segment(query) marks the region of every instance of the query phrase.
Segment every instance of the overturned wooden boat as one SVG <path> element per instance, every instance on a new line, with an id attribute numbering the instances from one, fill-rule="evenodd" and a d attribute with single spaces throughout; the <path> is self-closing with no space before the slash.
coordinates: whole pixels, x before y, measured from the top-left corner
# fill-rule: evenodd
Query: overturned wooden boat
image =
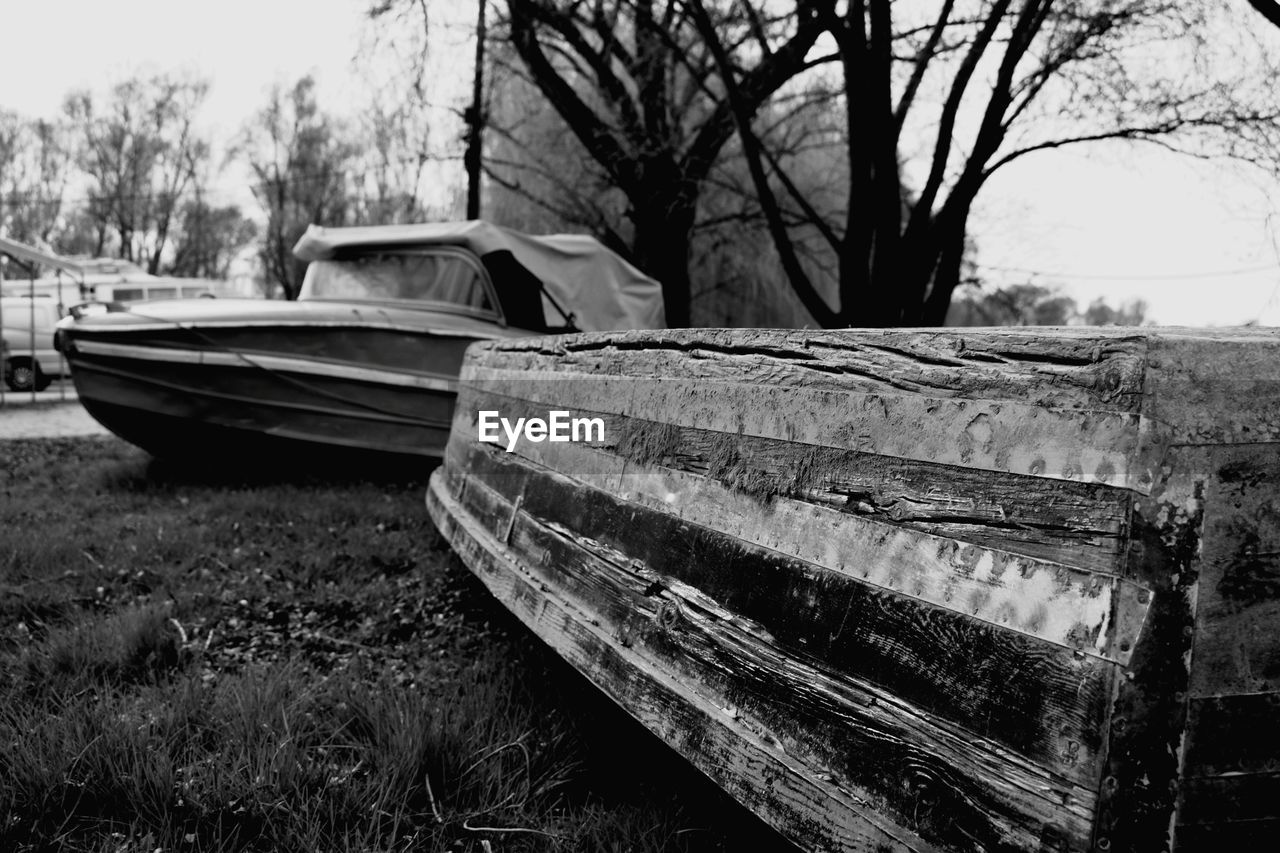
<path id="1" fill-rule="evenodd" d="M 515 614 L 612 698 L 785 836 L 814 850 L 1076 851 L 1260 849 L 1280 833 L 1280 337 L 1273 331 L 1011 329 L 950 331 L 673 331 L 553 337 L 476 344 L 468 351 L 446 462 L 431 478 L 429 513 L 462 559 Z"/>
<path id="2" fill-rule="evenodd" d="M 58 332 L 81 402 L 106 428 L 155 455 L 224 459 L 260 455 L 376 457 L 397 462 L 441 456 L 448 436 L 456 378 L 465 348 L 474 341 L 540 334 L 557 329 L 608 330 L 662 326 L 662 287 L 587 235 L 530 236 L 478 221 L 456 223 L 308 229 L 293 252 L 309 265 L 297 302 L 252 299 L 186 299 L 77 309 Z"/>

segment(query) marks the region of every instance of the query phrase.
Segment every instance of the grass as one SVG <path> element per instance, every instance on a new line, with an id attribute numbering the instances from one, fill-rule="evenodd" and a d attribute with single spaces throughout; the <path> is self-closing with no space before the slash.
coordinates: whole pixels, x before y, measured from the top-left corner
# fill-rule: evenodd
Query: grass
<path id="1" fill-rule="evenodd" d="M 575 850 L 626 851 L 760 849 L 783 844 L 533 640 L 452 556 L 424 514 L 422 481 L 328 480 L 278 472 L 201 471 L 160 464 L 115 439 L 0 441 L 0 849 L 8 851 L 472 851 Z"/>

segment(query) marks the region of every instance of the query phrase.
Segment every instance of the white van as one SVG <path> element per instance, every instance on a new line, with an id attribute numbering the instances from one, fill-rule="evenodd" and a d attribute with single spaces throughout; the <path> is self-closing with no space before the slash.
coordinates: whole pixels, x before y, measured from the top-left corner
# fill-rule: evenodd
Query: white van
<path id="1" fill-rule="evenodd" d="M 137 302 L 200 297 L 211 297 L 215 295 L 208 282 L 197 280 L 187 280 L 167 278 L 157 278 L 153 280 L 135 280 L 122 282 L 91 284 L 85 286 L 89 293 L 88 298 L 94 301 L 130 304 Z"/>
<path id="2" fill-rule="evenodd" d="M 8 346 L 3 373 L 7 386 L 13 391 L 44 390 L 54 378 L 70 371 L 65 362 L 54 348 L 53 341 L 55 326 L 60 318 L 59 307 L 55 299 L 44 297 L 6 297 L 0 298 L 0 316 L 4 340 Z"/>
<path id="3" fill-rule="evenodd" d="M 70 280 L 38 279 L 32 282 L 18 280 L 4 283 L 2 289 L 5 298 L 25 297 L 34 294 L 35 298 L 52 299 L 55 303 L 60 299 L 68 306 L 88 301 L 130 303 L 158 300 L 215 296 L 219 282 L 209 280 L 151 276 L 140 273 L 130 278 L 98 275 L 85 276 L 82 282 L 74 282 Z"/>

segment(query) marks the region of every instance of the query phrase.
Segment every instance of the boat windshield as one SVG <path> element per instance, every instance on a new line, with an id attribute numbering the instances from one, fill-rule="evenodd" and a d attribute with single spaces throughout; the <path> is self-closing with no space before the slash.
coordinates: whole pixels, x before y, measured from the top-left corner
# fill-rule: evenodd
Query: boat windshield
<path id="1" fill-rule="evenodd" d="M 402 253 L 371 253 L 342 259 L 313 261 L 308 271 L 309 297 L 321 299 L 352 299 L 429 301 L 456 305 L 480 311 L 493 312 L 495 308 L 479 269 L 468 257 L 453 253 Z"/>

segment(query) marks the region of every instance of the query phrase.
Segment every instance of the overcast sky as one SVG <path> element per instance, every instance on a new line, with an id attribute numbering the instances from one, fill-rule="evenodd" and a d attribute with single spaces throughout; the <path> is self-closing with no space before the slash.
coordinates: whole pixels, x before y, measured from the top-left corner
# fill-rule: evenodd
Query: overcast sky
<path id="1" fill-rule="evenodd" d="M 305 73 L 315 72 L 325 88 L 344 85 L 363 24 L 363 0 L 125 0 L 0 0 L 0 16 L 6 36 L 0 57 L 0 105 L 29 114 L 46 115 L 57 111 L 66 92 L 76 88 L 101 89 L 137 71 L 190 71 L 209 77 L 213 83 L 205 114 L 211 123 L 240 124 L 264 101 L 273 82 L 288 83 Z"/>
<path id="2" fill-rule="evenodd" d="M 1034 155 L 998 173 L 980 199 L 973 230 L 983 273 L 995 283 L 1034 282 L 1057 287 L 1084 305 L 1100 295 L 1115 303 L 1134 298 L 1145 298 L 1155 321 L 1176 325 L 1224 325 L 1256 320 L 1280 326 L 1280 241 L 1274 221 L 1280 183 L 1270 177 L 1177 157 L 1156 149 L 1116 147 Z M 289 84 L 307 72 L 317 77 L 322 105 L 335 110 L 358 102 L 361 84 L 352 64 L 367 33 L 362 15 L 368 0 L 41 0 L 0 0 L 0 16 L 6 36 L 0 55 L 0 108 L 46 117 L 56 114 L 66 93 L 76 88 L 101 89 L 138 71 L 186 71 L 209 78 L 213 84 L 202 118 L 220 141 L 228 140 L 264 101 L 273 83 Z M 456 64 L 460 75 L 470 74 L 469 60 Z M 228 196 L 244 198 L 235 186 L 222 188 Z"/>

